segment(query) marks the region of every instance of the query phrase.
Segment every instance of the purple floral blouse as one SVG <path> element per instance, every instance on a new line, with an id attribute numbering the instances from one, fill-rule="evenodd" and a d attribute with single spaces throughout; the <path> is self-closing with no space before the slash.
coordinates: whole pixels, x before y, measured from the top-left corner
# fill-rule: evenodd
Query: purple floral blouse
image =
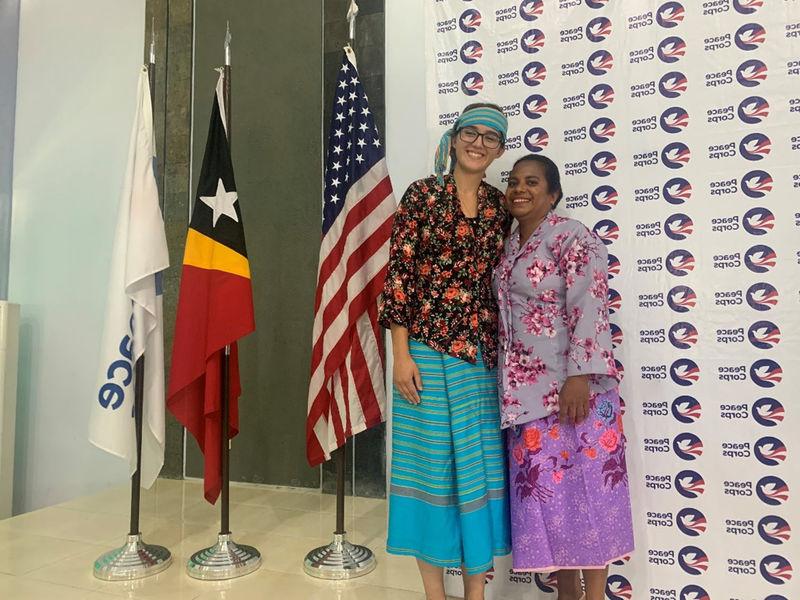
<path id="1" fill-rule="evenodd" d="M 590 375 L 590 393 L 594 395 L 617 388 L 619 375 L 613 355 L 607 307 L 607 252 L 601 240 L 578 221 L 562 217 L 551 212 L 520 249 L 519 230 L 512 231 L 506 242 L 503 257 L 494 272 L 493 283 L 499 306 L 499 346 L 498 383 L 501 402 L 501 426 L 505 428 L 547 416 L 558 411 L 559 392 L 567 376 Z"/>

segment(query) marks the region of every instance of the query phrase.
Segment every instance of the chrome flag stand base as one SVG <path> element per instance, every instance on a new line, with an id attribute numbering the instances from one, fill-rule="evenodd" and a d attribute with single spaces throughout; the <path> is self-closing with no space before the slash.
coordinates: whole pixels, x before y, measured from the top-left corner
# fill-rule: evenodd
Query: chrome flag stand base
<path id="1" fill-rule="evenodd" d="M 251 546 L 235 544 L 231 534 L 219 534 L 218 541 L 215 545 L 197 552 L 192 555 L 187 564 L 187 574 L 193 578 L 203 580 L 224 580 L 240 577 L 252 573 L 262 565 L 262 558 L 258 550 Z"/>
<path id="2" fill-rule="evenodd" d="M 308 553 L 304 561 L 304 572 L 313 577 L 332 580 L 346 580 L 366 575 L 375 569 L 377 563 L 372 551 L 364 546 L 352 544 L 346 540 L 346 534 L 339 534 L 335 533 L 333 541 L 326 546 L 319 547 Z"/>
<path id="3" fill-rule="evenodd" d="M 99 579 L 109 581 L 120 581 L 138 579 L 154 575 L 163 571 L 171 565 L 172 559 L 170 551 L 162 546 L 143 543 L 141 534 L 127 536 L 126 544 L 100 556 L 94 563 L 94 576 Z"/>

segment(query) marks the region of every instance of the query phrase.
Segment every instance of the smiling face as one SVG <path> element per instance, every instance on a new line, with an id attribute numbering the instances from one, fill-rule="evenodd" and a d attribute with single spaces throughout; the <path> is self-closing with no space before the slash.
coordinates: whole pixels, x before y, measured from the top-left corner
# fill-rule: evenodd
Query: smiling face
<path id="1" fill-rule="evenodd" d="M 503 138 L 496 130 L 484 125 L 471 125 L 460 130 L 453 138 L 452 145 L 456 159 L 456 168 L 468 173 L 478 173 L 482 175 L 495 159 L 503 154 L 504 149 L 501 144 L 494 148 L 487 147 L 483 133 L 489 136 L 490 140 Z M 473 137 L 475 133 L 479 134 L 471 141 L 464 141 Z"/>
<path id="2" fill-rule="evenodd" d="M 515 166 L 509 176 L 506 194 L 506 205 L 508 212 L 521 223 L 530 223 L 537 224 L 541 222 L 554 205 L 558 197 L 558 190 L 551 191 L 546 178 L 544 165 L 534 160 L 523 160 Z"/>

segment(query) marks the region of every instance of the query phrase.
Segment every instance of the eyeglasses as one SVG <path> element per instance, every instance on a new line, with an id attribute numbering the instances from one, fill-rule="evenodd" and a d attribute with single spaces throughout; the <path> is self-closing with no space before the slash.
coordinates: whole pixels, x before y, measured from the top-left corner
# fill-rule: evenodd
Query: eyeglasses
<path id="1" fill-rule="evenodd" d="M 480 136 L 484 146 L 489 149 L 495 149 L 499 147 L 503 141 L 500 135 L 491 131 L 484 133 L 480 133 L 476 130 L 472 128 L 463 128 L 458 131 L 458 136 L 463 142 L 470 143 L 475 142 Z"/>

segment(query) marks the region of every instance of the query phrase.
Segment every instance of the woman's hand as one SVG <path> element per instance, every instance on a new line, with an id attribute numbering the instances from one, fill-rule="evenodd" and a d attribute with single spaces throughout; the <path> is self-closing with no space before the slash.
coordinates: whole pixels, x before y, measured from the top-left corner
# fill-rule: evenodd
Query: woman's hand
<path id="1" fill-rule="evenodd" d="M 394 356 L 393 375 L 393 383 L 403 397 L 412 404 L 416 405 L 420 403 L 420 397 L 418 392 L 423 389 L 420 372 L 415 362 L 408 353 L 402 353 L 398 356 Z"/>
<path id="2" fill-rule="evenodd" d="M 579 424 L 589 415 L 589 387 L 588 376 L 584 375 L 568 377 L 562 387 L 559 394 L 559 420 L 561 424 Z"/>

